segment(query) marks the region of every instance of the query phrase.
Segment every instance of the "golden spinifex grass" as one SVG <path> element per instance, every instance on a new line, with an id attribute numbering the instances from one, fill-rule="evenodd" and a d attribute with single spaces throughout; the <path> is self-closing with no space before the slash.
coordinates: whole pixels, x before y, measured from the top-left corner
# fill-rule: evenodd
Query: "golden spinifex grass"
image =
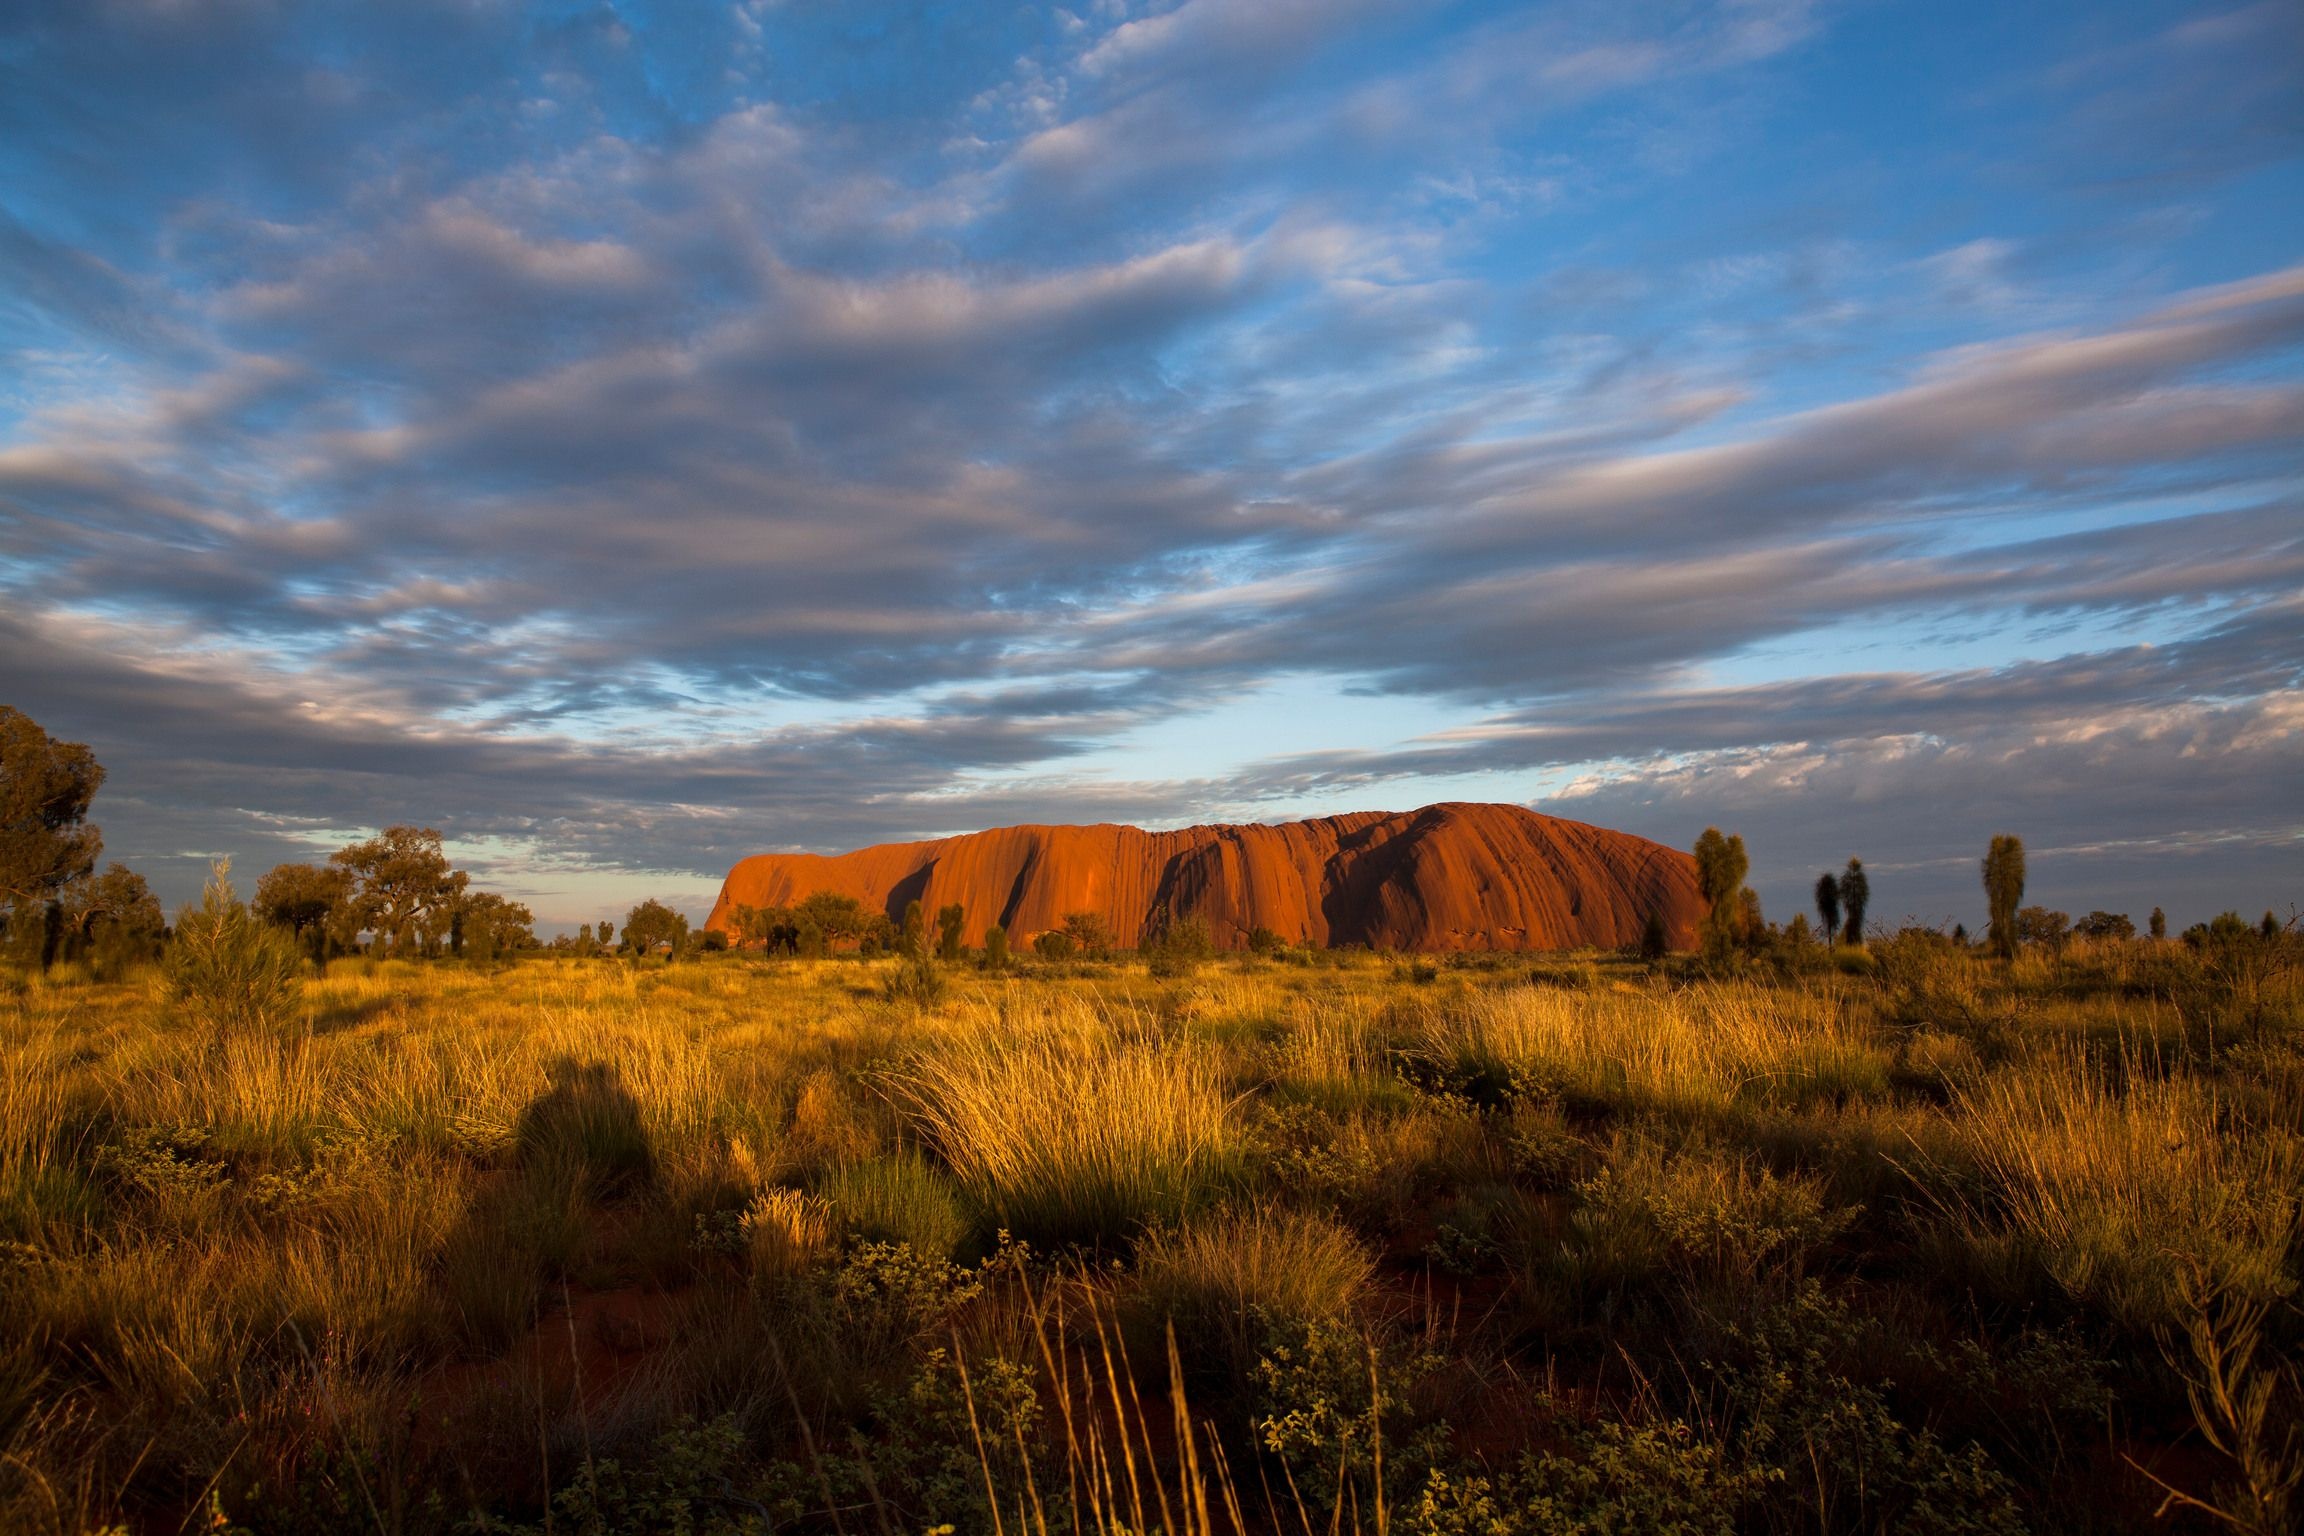
<path id="1" fill-rule="evenodd" d="M 2143 1525 L 2171 1485 L 2242 1520 L 2287 1519 L 2296 1399 L 2304 1067 L 2292 940 L 2237 958 L 2166 944 L 2098 945 L 2004 965 L 1913 935 L 1864 960 L 1797 957 L 1725 980 L 1605 957 L 1177 965 L 946 966 L 934 997 L 886 984 L 891 962 L 529 960 L 491 967 L 341 961 L 255 1028 L 216 1028 L 153 973 L 102 984 L 66 972 L 0 990 L 0 1529 L 177 1528 L 218 1511 L 257 1530 L 748 1530 L 1304 1530 L 1881 1530 Z M 2253 1347 L 2219 1343 L 2239 1316 Z"/>
<path id="2" fill-rule="evenodd" d="M 977 1201 L 1011 1230 L 1042 1241 L 1094 1240 L 1155 1218 L 1175 1216 L 1203 1200 L 1236 1170 L 1241 1139 L 1239 1118 L 1213 1050 L 1190 1040 L 1170 1040 L 1130 1011 L 1072 1001 L 1034 1015 L 1011 1014 L 1005 1028 L 987 1028 L 979 1018 L 917 1048 L 893 1080 L 944 1160 Z"/>
<path id="3" fill-rule="evenodd" d="M 2052 1275 L 2060 1286 L 2132 1326 L 2147 1327 L 2175 1317 L 2188 1272 L 2200 1271 L 2217 1290 L 2268 1303 L 2290 1295 L 2295 1275 L 2283 1258 L 2295 1252 L 2304 1222 L 2304 1139 L 2293 1122 L 2282 1124 L 2229 1102 L 2212 1081 L 2168 1072 L 2165 1062 L 2130 1052 L 2108 1062 L 2054 1048 L 2019 1066 L 1970 1078 L 1955 1091 L 1957 1135 L 1985 1187 L 1961 1215 L 1973 1241 L 1986 1250 L 2003 1244 Z"/>

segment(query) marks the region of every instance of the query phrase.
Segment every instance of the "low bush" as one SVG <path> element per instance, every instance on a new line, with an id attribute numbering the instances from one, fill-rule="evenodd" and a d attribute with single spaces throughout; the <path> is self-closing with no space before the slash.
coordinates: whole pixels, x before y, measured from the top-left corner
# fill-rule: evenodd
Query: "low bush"
<path id="1" fill-rule="evenodd" d="M 1857 1213 L 1831 1203 L 1820 1177 L 1778 1174 L 1749 1156 L 1692 1148 L 1675 1151 L 1643 1138 L 1619 1145 L 1599 1172 L 1576 1187 L 1579 1200 L 1565 1257 L 1573 1280 L 1589 1295 L 1640 1283 L 1661 1272 L 1704 1286 L 1752 1286 L 1765 1279 L 1778 1282 L 1800 1278 Z"/>

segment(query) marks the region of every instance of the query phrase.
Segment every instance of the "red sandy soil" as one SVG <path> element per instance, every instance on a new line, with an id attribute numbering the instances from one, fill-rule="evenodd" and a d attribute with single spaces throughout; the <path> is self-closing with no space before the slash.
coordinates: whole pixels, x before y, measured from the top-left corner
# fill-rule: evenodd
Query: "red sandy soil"
<path id="1" fill-rule="evenodd" d="M 1635 943 L 1651 911 L 1662 915 L 1670 943 L 1687 946 L 1703 909 L 1690 856 L 1635 836 L 1498 804 L 1446 803 L 1407 813 L 1363 812 L 1277 825 L 1210 825 L 1156 833 L 1120 825 L 1011 827 L 923 842 L 881 845 L 835 856 L 773 853 L 744 859 L 730 871 L 706 926 L 727 933 L 736 906 L 788 907 L 819 891 L 847 895 L 895 918 L 914 899 L 931 914 L 953 902 L 966 909 L 965 941 L 980 944 L 985 926 L 998 921 L 1018 946 L 1077 912 L 1098 913 L 1122 945 L 1140 944 L 1173 919 L 1199 919 L 1220 947 L 1239 948 L 1261 926 L 1292 942 L 1411 951 L 1613 948 Z"/>

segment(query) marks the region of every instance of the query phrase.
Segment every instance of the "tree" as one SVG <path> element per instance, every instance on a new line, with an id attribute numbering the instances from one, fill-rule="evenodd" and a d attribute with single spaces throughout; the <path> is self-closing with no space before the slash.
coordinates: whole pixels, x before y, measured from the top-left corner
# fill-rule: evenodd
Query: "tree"
<path id="1" fill-rule="evenodd" d="M 964 940 L 965 911 L 962 905 L 956 903 L 942 906 L 936 914 L 938 933 L 937 953 L 940 960 L 953 963 L 961 958 L 965 947 Z"/>
<path id="2" fill-rule="evenodd" d="M 158 935 L 165 927 L 165 918 L 158 900 L 142 875 L 115 861 L 100 875 L 91 875 L 69 885 L 61 896 L 67 931 L 80 943 L 90 942 L 101 928 L 109 924 L 124 924 Z"/>
<path id="3" fill-rule="evenodd" d="M 1701 927 L 1702 947 L 1707 958 L 1720 959 L 1734 949 L 1744 914 L 1738 894 L 1750 864 L 1741 836 L 1725 836 L 1715 827 L 1707 827 L 1694 847 L 1700 890 L 1709 906 Z"/>
<path id="4" fill-rule="evenodd" d="M 1840 879 L 1839 890 L 1841 901 L 1846 911 L 1846 922 L 1842 937 L 1847 944 L 1860 948 L 1863 944 L 1863 924 L 1869 896 L 1868 878 L 1859 859 L 1851 857 Z"/>
<path id="5" fill-rule="evenodd" d="M 601 950 L 612 950 L 614 945 L 615 925 L 611 920 L 602 920 L 597 926 L 597 939 Z"/>
<path id="6" fill-rule="evenodd" d="M 1823 938 L 1827 945 L 1832 943 L 1840 928 L 1841 893 L 1837 877 L 1830 871 L 1819 876 L 1815 887 L 1814 898 Z"/>
<path id="7" fill-rule="evenodd" d="M 347 937 L 354 884 L 353 872 L 340 865 L 278 864 L 259 880 L 251 906 L 260 918 L 288 929 L 317 956 L 332 937 Z"/>
<path id="8" fill-rule="evenodd" d="M 1276 931 L 1267 926 L 1259 925 L 1252 928 L 1247 937 L 1247 947 L 1254 954 L 1266 956 L 1277 954 L 1286 948 L 1287 941 Z"/>
<path id="9" fill-rule="evenodd" d="M 51 962 L 63 928 L 59 897 L 66 887 L 90 874 L 103 845 L 100 830 L 85 821 L 89 806 L 106 774 L 86 745 L 56 740 L 20 711 L 0 704 L 0 898 L 12 935 L 25 944 L 37 937 L 41 966 Z"/>
<path id="10" fill-rule="evenodd" d="M 418 941 L 431 949 L 447 933 L 455 904 L 470 882 L 467 874 L 450 869 L 439 830 L 397 824 L 386 828 L 378 837 L 348 847 L 331 856 L 332 863 L 348 871 L 357 884 L 349 905 L 359 928 L 372 929 L 382 941 L 388 936 L 397 954 Z"/>
<path id="11" fill-rule="evenodd" d="M 167 932 L 164 911 L 143 876 L 116 862 L 101 875 L 88 877 L 67 888 L 62 899 L 65 927 L 76 948 L 88 953 L 100 975 L 114 976 L 132 964 L 155 957 Z"/>
<path id="12" fill-rule="evenodd" d="M 2228 910 L 2204 924 L 2196 924 L 2184 931 L 2183 940 L 2195 948 L 2207 947 L 2226 951 L 2254 940 L 2257 936 L 2255 931 L 2236 911 Z"/>
<path id="13" fill-rule="evenodd" d="M 1078 952 L 1078 944 L 1071 934 L 1060 929 L 1044 931 L 1035 937 L 1032 948 L 1041 958 L 1049 960 L 1064 960 L 1073 957 Z"/>
<path id="14" fill-rule="evenodd" d="M 821 934 L 808 927 L 791 908 L 773 907 L 738 907 L 737 912 L 741 935 L 747 943 L 757 943 L 763 952 L 797 953 L 815 943 L 820 950 Z"/>
<path id="15" fill-rule="evenodd" d="M 984 936 L 984 962 L 987 969 L 996 971 L 1006 969 L 1010 959 L 1008 937 L 1004 926 L 996 923 L 987 927 Z"/>
<path id="16" fill-rule="evenodd" d="M 756 943 L 766 950 L 777 909 L 760 907 L 745 903 L 736 903 L 731 906 L 728 917 L 729 930 L 737 946 L 741 947 Z"/>
<path id="17" fill-rule="evenodd" d="M 476 892 L 461 896 L 455 913 L 452 930 L 452 947 L 459 956 L 487 962 L 508 951 L 534 946 L 533 915 L 528 907 L 491 892 Z"/>
<path id="18" fill-rule="evenodd" d="M 2038 906 L 2022 908 L 2017 915 L 2015 925 L 2018 942 L 2060 951 L 2071 934 L 2071 920 L 2067 913 Z"/>
<path id="19" fill-rule="evenodd" d="M 670 958 L 677 960 L 685 949 L 689 925 L 686 917 L 653 898 L 632 907 L 624 922 L 624 943 L 637 955 L 650 955 L 660 944 L 669 946 Z"/>
<path id="20" fill-rule="evenodd" d="M 868 912 L 856 898 L 827 891 L 817 891 L 804 898 L 793 911 L 804 937 L 812 931 L 818 938 L 817 949 L 845 938 L 859 939 L 876 926 L 875 919 L 882 915 Z"/>
<path id="21" fill-rule="evenodd" d="M 1092 959 L 1108 959 L 1115 946 L 1115 938 L 1101 914 L 1090 911 L 1067 913 L 1062 917 L 1062 930 L 1072 941 L 1082 955 Z"/>
<path id="22" fill-rule="evenodd" d="M 924 910 L 921 902 L 915 899 L 908 902 L 903 912 L 899 952 L 905 959 L 916 960 L 925 957 L 926 951 Z"/>
<path id="23" fill-rule="evenodd" d="M 1766 946 L 1769 930 L 1758 894 L 1749 887 L 1741 887 L 1736 894 L 1737 912 L 1734 937 L 1738 947 L 1748 952 L 1756 952 Z"/>
<path id="24" fill-rule="evenodd" d="M 1197 917 L 1171 917 L 1164 922 L 1155 938 L 1143 948 L 1144 957 L 1152 963 L 1155 974 L 1177 974 L 1212 957 L 1215 951 L 1213 938 L 1205 922 Z"/>
<path id="25" fill-rule="evenodd" d="M 1993 836 L 1982 867 L 1983 884 L 1987 895 L 1990 918 L 1988 939 L 1993 952 L 2004 958 L 2013 958 L 2018 940 L 2016 922 L 2024 891 L 2026 877 L 2024 849 L 2020 838 L 2007 834 Z"/>
<path id="26" fill-rule="evenodd" d="M 2136 934 L 2134 924 L 2126 914 L 2112 913 L 2100 909 L 2092 911 L 2073 925 L 2074 936 L 2094 940 L 2132 940 Z"/>
<path id="27" fill-rule="evenodd" d="M 1659 909 L 1651 907 L 1645 919 L 1639 945 L 1639 953 L 1642 960 L 1653 963 L 1663 960 L 1669 951 L 1669 940 L 1664 917 Z"/>
<path id="28" fill-rule="evenodd" d="M 2150 913 L 2148 930 L 2151 938 L 2155 940 L 2165 940 L 2167 931 L 2166 918 L 2163 909 L 2156 905 Z"/>

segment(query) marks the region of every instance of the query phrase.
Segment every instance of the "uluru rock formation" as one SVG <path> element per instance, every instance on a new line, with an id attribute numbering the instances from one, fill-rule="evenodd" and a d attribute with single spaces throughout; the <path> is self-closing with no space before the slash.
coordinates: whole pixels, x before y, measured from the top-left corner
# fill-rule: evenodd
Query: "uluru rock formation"
<path id="1" fill-rule="evenodd" d="M 930 912 L 956 902 L 966 911 L 966 942 L 980 944 L 985 927 L 998 921 L 1020 945 L 1076 912 L 1097 912 L 1124 946 L 1144 942 L 1173 920 L 1199 919 L 1220 947 L 1244 947 L 1252 930 L 1266 927 L 1291 942 L 1420 951 L 1616 947 L 1637 943 L 1650 912 L 1660 914 L 1673 945 L 1687 945 L 1703 909 L 1691 856 L 1645 839 L 1502 804 L 1447 803 L 1405 813 L 1355 813 L 1276 825 L 1209 825 L 1157 833 L 1119 825 L 1010 827 L 922 842 L 879 845 L 836 856 L 769 854 L 744 859 L 729 872 L 706 927 L 729 933 L 736 907 L 788 907 L 819 891 L 845 895 L 896 918 L 913 899 Z"/>

